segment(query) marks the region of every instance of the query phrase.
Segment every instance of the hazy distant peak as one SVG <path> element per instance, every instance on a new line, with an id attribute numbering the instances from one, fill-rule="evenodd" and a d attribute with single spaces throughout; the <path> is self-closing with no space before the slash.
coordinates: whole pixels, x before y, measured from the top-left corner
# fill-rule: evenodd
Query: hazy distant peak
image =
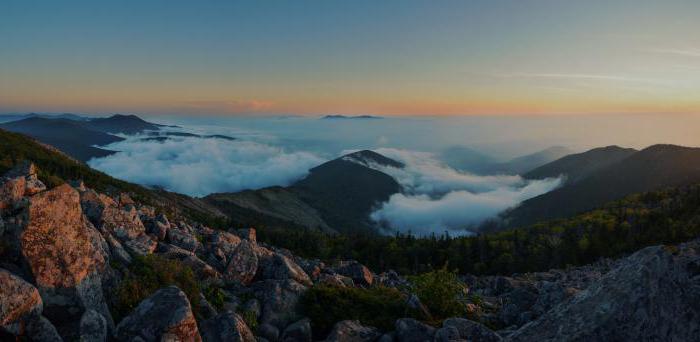
<path id="1" fill-rule="evenodd" d="M 398 161 L 392 159 L 370 150 L 362 150 L 352 153 L 348 154 L 342 157 L 342 159 L 358 163 L 366 166 L 371 164 L 389 167 L 402 168 L 406 165 Z"/>
<path id="2" fill-rule="evenodd" d="M 335 119 L 346 120 L 361 119 L 359 120 L 366 119 L 383 119 L 383 117 L 370 115 L 359 115 L 355 116 L 337 115 L 326 115 L 321 118 L 321 119 L 326 120 L 333 120 Z"/>

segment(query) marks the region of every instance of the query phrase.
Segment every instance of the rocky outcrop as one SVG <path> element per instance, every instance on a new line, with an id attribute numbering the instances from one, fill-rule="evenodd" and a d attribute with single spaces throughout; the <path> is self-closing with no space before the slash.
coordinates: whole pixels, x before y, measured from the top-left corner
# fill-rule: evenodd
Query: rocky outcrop
<path id="1" fill-rule="evenodd" d="M 176 287 L 172 286 L 161 289 L 141 302 L 130 315 L 124 318 L 116 328 L 116 337 L 123 341 L 131 341 L 139 339 L 146 342 L 153 341 L 201 341 L 197 324 L 186 295 Z"/>
<path id="2" fill-rule="evenodd" d="M 225 312 L 214 317 L 204 321 L 200 325 L 203 340 L 207 342 L 254 342 L 255 338 L 253 334 L 242 318 L 237 314 L 230 312 Z"/>
<path id="3" fill-rule="evenodd" d="M 267 262 L 262 272 L 263 279 L 275 279 L 280 280 L 291 279 L 303 285 L 311 286 L 312 282 L 308 275 L 291 259 L 278 253 L 273 257 L 271 262 Z"/>
<path id="4" fill-rule="evenodd" d="M 348 277 L 352 279 L 355 284 L 365 286 L 372 286 L 374 278 L 372 272 L 368 268 L 361 264 L 355 261 L 345 261 L 347 262 L 342 262 L 336 270 L 336 272 L 340 274 Z"/>
<path id="5" fill-rule="evenodd" d="M 255 251 L 255 246 L 250 242 L 245 240 L 240 242 L 233 252 L 229 255 L 228 260 L 229 260 L 224 275 L 227 280 L 232 281 L 237 281 L 245 285 L 250 284 L 257 272 L 258 268 L 258 257 Z"/>
<path id="6" fill-rule="evenodd" d="M 85 311 L 80 321 L 80 341 L 86 341 L 103 342 L 108 340 L 108 325 L 106 319 L 98 312 L 92 309 Z"/>
<path id="7" fill-rule="evenodd" d="M 7 209 L 12 207 L 25 196 L 30 196 L 46 190 L 46 186 L 38 179 L 37 170 L 34 164 L 26 161 L 20 163 L 0 178 L 0 210 Z"/>
<path id="8" fill-rule="evenodd" d="M 111 318 L 102 293 L 101 273 L 106 267 L 106 252 L 103 248 L 106 244 L 100 235 L 82 213 L 79 195 L 71 186 L 65 184 L 30 197 L 26 212 L 27 218 L 26 225 L 20 229 L 18 238 L 23 256 L 30 268 L 44 302 L 46 315 L 58 321 L 75 320 L 64 312 L 73 312 L 82 313 L 85 308 L 93 308 L 103 314 L 111 323 Z"/>
<path id="9" fill-rule="evenodd" d="M 15 275 L 3 269 L 0 269 L 0 326 L 3 326 L 18 322 L 32 315 L 40 314 L 43 308 L 43 303 L 38 291 L 34 286 Z"/>
<path id="10" fill-rule="evenodd" d="M 312 342 L 312 334 L 310 322 L 309 318 L 305 318 L 297 322 L 290 324 L 284 331 L 282 335 L 281 341 L 286 342 Z"/>
<path id="11" fill-rule="evenodd" d="M 377 328 L 364 326 L 358 320 L 344 320 L 346 321 L 341 321 L 335 324 L 331 332 L 325 340 L 327 342 L 369 342 L 377 340 L 382 334 Z"/>
<path id="12" fill-rule="evenodd" d="M 497 342 L 502 340 L 500 336 L 482 324 L 462 318 L 451 318 L 446 320 L 442 324 L 442 328 L 438 329 L 435 334 L 435 342 L 469 341 L 492 342 Z"/>
<path id="13" fill-rule="evenodd" d="M 261 323 L 273 325 L 282 331 L 288 325 L 300 319 L 300 314 L 298 313 L 297 306 L 301 294 L 307 290 L 307 287 L 290 279 L 285 280 L 267 280 L 253 284 L 256 296 L 262 303 Z"/>
<path id="14" fill-rule="evenodd" d="M 638 341 L 642 340 L 675 341 L 685 341 L 697 339 L 700 334 L 700 284 L 700 242 L 694 241 L 675 248 L 661 246 L 649 247 L 621 260 L 611 271 L 569 300 L 558 305 L 538 319 L 524 326 L 508 337 L 510 341 L 582 341 L 597 340 Z"/>
<path id="15" fill-rule="evenodd" d="M 396 337 L 399 342 L 417 342 L 432 341 L 435 334 L 435 328 L 432 327 L 411 318 L 403 318 L 397 320 L 395 324 Z"/>

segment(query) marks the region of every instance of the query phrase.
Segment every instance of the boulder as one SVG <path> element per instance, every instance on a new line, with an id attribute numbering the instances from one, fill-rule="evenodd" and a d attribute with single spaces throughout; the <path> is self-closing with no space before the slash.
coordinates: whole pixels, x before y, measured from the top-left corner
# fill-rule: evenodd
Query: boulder
<path id="1" fill-rule="evenodd" d="M 134 239 L 145 234 L 145 228 L 135 208 L 131 207 L 127 209 L 124 209 L 114 206 L 109 205 L 103 209 L 101 215 L 101 223 L 98 225 L 103 229 L 111 232 L 118 238 L 124 240 Z"/>
<path id="2" fill-rule="evenodd" d="M 102 246 L 106 246 L 100 235 L 82 213 L 79 196 L 76 190 L 65 184 L 48 191 L 42 192 L 30 198 L 26 214 L 28 218 L 26 225 L 19 231 L 19 241 L 22 253 L 31 270 L 45 306 L 44 314 L 55 323 L 66 322 L 77 322 L 79 318 L 72 317 L 64 312 L 80 314 L 87 308 L 92 308 L 103 314 L 110 323 L 112 321 L 103 296 L 101 274 L 107 266 L 105 252 Z"/>
<path id="3" fill-rule="evenodd" d="M 325 341 L 328 342 L 371 342 L 377 340 L 382 335 L 380 331 L 373 327 L 363 326 L 358 320 L 347 320 L 336 323 Z"/>
<path id="4" fill-rule="evenodd" d="M 356 285 L 365 286 L 371 286 L 373 283 L 373 275 L 369 269 L 356 261 L 343 261 L 335 271 L 340 274 L 348 277 L 352 279 Z"/>
<path id="5" fill-rule="evenodd" d="M 166 243 L 158 243 L 158 247 L 157 250 L 160 256 L 168 259 L 181 261 L 184 264 L 188 266 L 196 273 L 199 278 L 219 278 L 220 274 L 210 265 L 200 259 L 193 253 L 176 246 L 170 245 Z"/>
<path id="6" fill-rule="evenodd" d="M 129 341 L 140 339 L 145 342 L 166 340 L 173 341 L 201 341 L 198 328 L 189 302 L 185 294 L 175 286 L 171 286 L 159 290 L 149 297 L 143 300 L 134 310 L 131 314 L 123 319 L 116 328 L 116 336 L 118 340 Z"/>
<path id="7" fill-rule="evenodd" d="M 485 326 L 479 323 L 462 318 L 449 318 L 443 322 L 443 327 L 437 330 L 435 337 L 435 342 L 443 342 L 464 340 L 471 341 L 494 342 L 502 340 L 500 336 Z"/>
<path id="8" fill-rule="evenodd" d="M 285 280 L 267 280 L 255 283 L 254 288 L 257 298 L 261 300 L 262 306 L 262 310 L 260 322 L 264 324 L 272 324 L 282 331 L 289 324 L 302 318 L 297 311 L 298 302 L 300 297 L 307 289 L 307 287 L 290 279 Z"/>
<path id="9" fill-rule="evenodd" d="M 0 326 L 8 325 L 22 320 L 31 315 L 40 314 L 43 308 L 43 303 L 38 291 L 34 286 L 15 275 L 3 269 L 0 269 Z"/>
<path id="10" fill-rule="evenodd" d="M 171 244 L 192 252 L 196 251 L 200 244 L 196 237 L 194 233 L 185 229 L 177 227 L 172 227 L 167 230 L 167 235 L 166 240 Z"/>
<path id="11" fill-rule="evenodd" d="M 282 335 L 281 341 L 286 342 L 312 342 L 312 334 L 310 322 L 309 318 L 305 318 L 301 320 L 291 324 L 285 329 Z"/>
<path id="12" fill-rule="evenodd" d="M 258 265 L 258 258 L 253 245 L 248 241 L 245 240 L 240 243 L 229 257 L 229 261 L 224 274 L 225 279 L 231 281 L 237 281 L 245 285 L 249 285 L 257 273 Z"/>
<path id="13" fill-rule="evenodd" d="M 322 273 L 318 279 L 318 283 L 336 286 L 345 287 L 354 287 L 354 283 L 352 279 L 348 277 L 338 274 L 332 274 Z"/>
<path id="14" fill-rule="evenodd" d="M 203 341 L 226 342 L 230 341 L 235 342 L 255 342 L 255 337 L 241 316 L 232 312 L 225 312 L 204 321 L 200 324 Z"/>
<path id="15" fill-rule="evenodd" d="M 412 318 L 403 318 L 397 320 L 395 323 L 396 337 L 399 342 L 417 342 L 432 341 L 435 334 L 435 329 Z"/>
<path id="16" fill-rule="evenodd" d="M 55 326 L 46 318 L 42 316 L 39 316 L 31 320 L 30 320 L 26 327 L 26 334 L 30 341 L 47 342 L 62 342 L 63 340 L 59 334 Z"/>
<path id="17" fill-rule="evenodd" d="M 261 337 L 269 341 L 274 342 L 278 341 L 280 333 L 279 329 L 275 326 L 270 324 L 262 324 L 258 326 L 257 332 L 260 336 Z"/>
<path id="18" fill-rule="evenodd" d="M 33 163 L 24 161 L 18 164 L 4 175 L 0 180 L 0 210 L 12 207 L 25 196 L 30 196 L 46 190 L 46 186 L 38 179 L 36 168 Z"/>
<path id="19" fill-rule="evenodd" d="M 656 246 L 646 248 L 618 261 L 610 271 L 568 300 L 561 303 L 550 310 L 538 319 L 527 324 L 509 336 L 509 340 L 518 341 L 549 340 L 653 341 L 679 341 L 696 340 L 700 333 L 700 250 L 700 241 L 695 241 L 675 247 Z"/>
<path id="20" fill-rule="evenodd" d="M 238 236 L 245 240 L 255 243 L 257 242 L 257 236 L 256 229 L 254 228 L 242 228 L 244 229 L 239 229 L 237 230 Z"/>
<path id="21" fill-rule="evenodd" d="M 276 279 L 280 280 L 291 279 L 299 283 L 307 286 L 311 286 L 312 282 L 308 275 L 291 259 L 283 255 L 276 253 L 270 262 L 265 265 L 262 271 L 262 275 L 264 279 Z"/>
<path id="22" fill-rule="evenodd" d="M 106 319 L 101 314 L 94 310 L 86 310 L 82 316 L 80 323 L 80 340 L 83 341 L 95 341 L 93 342 L 107 341 L 108 335 L 108 325 Z"/>
<path id="23" fill-rule="evenodd" d="M 148 235 L 143 234 L 131 239 L 125 239 L 124 245 L 129 252 L 133 255 L 138 256 L 145 256 L 153 253 L 157 247 L 158 243 L 152 238 Z"/>
<path id="24" fill-rule="evenodd" d="M 20 201 L 23 197 L 25 192 L 26 181 L 24 177 L 18 177 L 14 178 L 6 178 L 0 179 L 0 210 L 8 210 L 13 208 L 15 204 Z"/>
<path id="25" fill-rule="evenodd" d="M 111 256 L 110 259 L 114 260 L 126 265 L 130 264 L 132 261 L 131 255 L 126 251 L 121 243 L 109 232 L 105 232 L 104 237 L 109 247 L 110 252 Z"/>

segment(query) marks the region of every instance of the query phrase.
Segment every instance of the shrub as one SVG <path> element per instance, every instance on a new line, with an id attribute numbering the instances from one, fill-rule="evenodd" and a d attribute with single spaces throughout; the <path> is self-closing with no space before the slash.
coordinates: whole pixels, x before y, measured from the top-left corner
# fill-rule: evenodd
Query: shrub
<path id="1" fill-rule="evenodd" d="M 465 316 L 467 312 L 466 305 L 468 301 L 466 296 L 468 292 L 467 286 L 459 280 L 455 271 L 449 271 L 446 267 L 416 276 L 408 277 L 411 284 L 412 292 L 416 294 L 424 305 L 428 308 L 434 319 L 441 319 L 459 316 Z"/>
<path id="2" fill-rule="evenodd" d="M 193 308 L 198 307 L 200 290 L 192 270 L 177 260 L 170 260 L 154 255 L 149 255 L 144 257 L 136 257 L 129 266 L 123 279 L 115 290 L 115 296 L 112 307 L 112 313 L 116 321 L 128 315 L 141 301 L 160 289 L 174 284 L 186 294 Z"/>
<path id="3" fill-rule="evenodd" d="M 312 329 L 317 338 L 325 338 L 336 322 L 344 320 L 358 320 L 363 324 L 376 327 L 386 331 L 393 329 L 395 320 L 399 318 L 417 316 L 406 306 L 406 296 L 396 289 L 383 287 L 375 287 L 367 289 L 326 285 L 316 285 L 307 291 L 302 297 L 300 302 L 304 314 L 311 319 Z"/>

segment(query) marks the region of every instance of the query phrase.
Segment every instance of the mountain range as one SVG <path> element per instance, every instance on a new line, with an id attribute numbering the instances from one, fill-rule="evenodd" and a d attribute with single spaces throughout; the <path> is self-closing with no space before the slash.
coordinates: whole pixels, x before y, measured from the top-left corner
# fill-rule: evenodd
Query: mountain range
<path id="1" fill-rule="evenodd" d="M 614 146 L 595 149 L 584 153 L 568 156 L 534 170 L 524 176 L 533 178 L 553 177 L 564 174 L 568 180 L 562 187 L 523 202 L 518 206 L 503 215 L 508 227 L 512 227 L 530 224 L 540 221 L 562 217 L 592 209 L 630 194 L 686 185 L 700 182 L 700 148 L 696 148 L 671 145 L 654 145 L 639 151 Z"/>
<path id="2" fill-rule="evenodd" d="M 553 146 L 540 151 L 514 158 L 504 162 L 499 161 L 488 155 L 471 148 L 464 146 L 452 146 L 442 151 L 439 155 L 441 160 L 454 169 L 480 175 L 504 174 L 513 175 L 522 174 L 532 170 L 538 167 L 573 153 L 571 149 L 561 146 Z"/>
<path id="3" fill-rule="evenodd" d="M 78 116 L 73 114 L 49 115 L 30 114 L 18 116 L 19 120 L 7 122 L 0 124 L 0 128 L 10 131 L 28 135 L 42 142 L 53 146 L 81 161 L 107 156 L 116 152 L 106 149 L 97 147 L 124 140 L 124 139 L 114 134 L 134 134 L 149 131 L 157 131 L 163 126 L 148 122 L 134 115 L 122 115 L 118 114 L 107 118 L 90 118 Z"/>

